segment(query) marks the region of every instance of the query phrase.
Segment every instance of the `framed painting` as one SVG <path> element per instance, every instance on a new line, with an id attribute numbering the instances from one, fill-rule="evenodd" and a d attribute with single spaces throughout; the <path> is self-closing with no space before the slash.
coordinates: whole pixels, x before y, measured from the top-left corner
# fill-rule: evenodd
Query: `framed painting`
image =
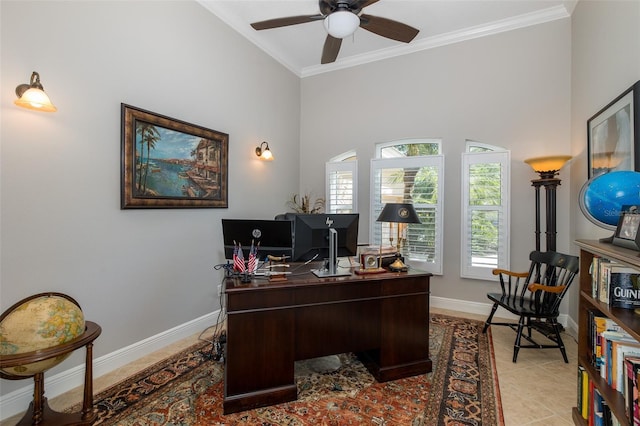
<path id="1" fill-rule="evenodd" d="M 228 208 L 228 134 L 209 129 L 121 103 L 121 209 L 162 208 Z"/>
<path id="2" fill-rule="evenodd" d="M 588 132 L 588 177 L 592 178 L 611 171 L 627 170 L 640 171 L 640 80 L 591 117 L 587 122 Z"/>

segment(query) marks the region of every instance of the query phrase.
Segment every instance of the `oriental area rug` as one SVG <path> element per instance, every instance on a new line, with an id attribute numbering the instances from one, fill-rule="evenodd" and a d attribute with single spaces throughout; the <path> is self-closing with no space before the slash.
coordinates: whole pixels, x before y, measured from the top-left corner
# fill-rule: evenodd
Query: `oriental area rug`
<path id="1" fill-rule="evenodd" d="M 428 426 L 504 425 L 490 331 L 482 335 L 483 322 L 433 314 L 430 319 L 430 357 L 434 363 L 432 373 L 378 384 L 354 354 L 342 354 L 338 356 L 340 362 L 323 372 L 321 363 L 316 360 L 296 362 L 297 401 L 226 415 L 222 413 L 224 385 L 223 380 L 223 364 L 209 359 L 210 343 L 200 343 L 150 367 L 97 395 L 94 399 L 98 417 L 94 425 L 148 426 L 275 425 L 420 425 Z M 68 411 L 77 411 L 81 407 L 75 406 Z"/>

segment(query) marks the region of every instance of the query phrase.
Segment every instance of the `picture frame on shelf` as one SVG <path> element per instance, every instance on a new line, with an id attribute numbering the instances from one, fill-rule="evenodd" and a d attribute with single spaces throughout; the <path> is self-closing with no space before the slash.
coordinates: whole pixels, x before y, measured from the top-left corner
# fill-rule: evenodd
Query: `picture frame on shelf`
<path id="1" fill-rule="evenodd" d="M 612 244 L 640 251 L 640 206 L 633 205 L 635 206 L 623 206 L 613 238 Z"/>
<path id="2" fill-rule="evenodd" d="M 228 208 L 228 134 L 141 109 L 122 103 L 121 108 L 121 209 L 196 208 Z"/>
<path id="3" fill-rule="evenodd" d="M 640 171 L 640 81 L 638 81 L 590 118 L 587 122 L 588 140 L 588 178 L 592 178 L 611 171 L 630 170 Z"/>

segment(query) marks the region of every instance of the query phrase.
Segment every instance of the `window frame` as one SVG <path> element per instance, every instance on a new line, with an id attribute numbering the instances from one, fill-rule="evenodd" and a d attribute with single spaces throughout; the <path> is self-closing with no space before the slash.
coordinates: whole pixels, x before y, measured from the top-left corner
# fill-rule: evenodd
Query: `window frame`
<path id="1" fill-rule="evenodd" d="M 352 176 L 352 200 L 351 198 L 352 213 L 358 213 L 358 175 L 357 158 L 353 150 L 336 157 L 325 163 L 325 205 L 327 213 L 336 213 L 336 211 L 331 208 L 335 204 L 332 200 L 332 179 L 335 173 L 341 172 L 350 171 Z"/>
<path id="2" fill-rule="evenodd" d="M 495 268 L 510 269 L 510 240 L 509 236 L 510 224 L 510 190 L 511 184 L 510 161 L 510 151 L 504 148 L 467 140 L 466 150 L 462 155 L 461 163 L 462 167 L 461 196 L 461 221 L 460 276 L 463 278 L 496 281 L 491 271 Z M 498 215 L 502 218 L 498 227 L 498 245 L 496 265 L 484 267 L 472 265 L 471 256 L 471 214 L 476 211 L 487 211 L 490 210 L 498 211 Z M 470 206 L 471 188 L 469 169 L 472 164 L 485 164 L 488 163 L 500 163 L 501 184 L 500 188 L 501 200 L 499 206 L 484 207 L 480 206 Z M 487 150 L 482 152 L 471 152 L 474 147 Z"/>
<path id="3" fill-rule="evenodd" d="M 406 255 L 405 263 L 413 267 L 439 275 L 443 274 L 443 230 L 444 186 L 444 157 L 441 153 L 437 155 L 417 156 L 390 158 L 375 158 L 371 160 L 370 173 L 370 225 L 369 230 L 370 240 L 375 245 L 381 244 L 382 224 L 375 221 L 382 209 L 383 205 L 381 201 L 382 195 L 378 193 L 376 182 L 377 171 L 386 168 L 436 167 L 438 173 L 437 192 L 437 203 L 433 205 L 427 205 L 435 209 L 435 228 L 434 261 L 430 262 L 413 259 Z M 384 147 L 413 143 L 434 143 L 433 139 L 412 139 L 410 143 L 407 139 L 384 144 Z M 419 205 L 415 205 L 417 210 L 421 209 Z M 376 148 L 376 154 L 382 151 Z"/>

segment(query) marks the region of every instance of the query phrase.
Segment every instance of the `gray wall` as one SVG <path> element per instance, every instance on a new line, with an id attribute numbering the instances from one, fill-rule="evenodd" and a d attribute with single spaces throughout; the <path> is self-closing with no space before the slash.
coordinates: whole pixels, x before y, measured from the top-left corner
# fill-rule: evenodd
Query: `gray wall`
<path id="1" fill-rule="evenodd" d="M 212 268 L 223 260 L 220 218 L 272 217 L 286 209 L 286 199 L 297 190 L 299 178 L 298 161 L 300 79 L 225 25 L 195 1 L 134 2 L 1 1 L 1 216 L 0 311 L 28 295 L 44 291 L 64 291 L 78 300 L 88 318 L 104 328 L 93 352 L 97 358 L 219 309 L 217 287 L 222 274 Z M 120 106 L 122 102 L 229 134 L 229 209 L 120 210 Z M 59 111 L 49 115 L 15 107 L 14 87 L 28 81 L 33 70 L 39 71 L 44 87 Z M 253 149 L 263 140 L 268 140 L 277 159 L 272 164 L 258 161 Z M 29 383 L 1 381 L 2 394 Z"/>
<path id="2" fill-rule="evenodd" d="M 587 220 L 578 207 L 578 196 L 581 188 L 587 180 L 587 120 L 616 97 L 640 79 L 640 1 L 634 1 L 579 1 L 572 15 L 572 85 L 571 142 L 573 159 L 571 189 L 571 238 L 594 239 L 611 236 L 612 232 L 598 227 Z M 574 289 L 570 314 L 573 318 L 577 318 L 577 285 Z"/>
<path id="3" fill-rule="evenodd" d="M 322 191 L 325 159 L 354 148 L 359 158 L 359 210 L 361 214 L 361 241 L 368 241 L 369 171 L 375 143 L 405 138 L 442 137 L 445 169 L 444 275 L 433 279 L 431 290 L 433 296 L 485 303 L 487 290 L 496 288 L 494 283 L 460 278 L 460 252 L 461 154 L 465 148 L 465 138 L 511 149 L 512 161 L 511 245 L 512 267 L 527 270 L 529 253 L 534 247 L 534 192 L 529 181 L 537 176 L 523 160 L 530 157 L 570 153 L 571 49 L 571 24 L 569 18 L 517 30 L 339 71 L 307 78 L 302 80 L 301 163 L 306 166 L 301 174 L 301 188 Z M 570 174 L 567 169 L 562 172 L 563 185 L 558 189 L 558 250 L 570 250 L 569 207 Z"/>

